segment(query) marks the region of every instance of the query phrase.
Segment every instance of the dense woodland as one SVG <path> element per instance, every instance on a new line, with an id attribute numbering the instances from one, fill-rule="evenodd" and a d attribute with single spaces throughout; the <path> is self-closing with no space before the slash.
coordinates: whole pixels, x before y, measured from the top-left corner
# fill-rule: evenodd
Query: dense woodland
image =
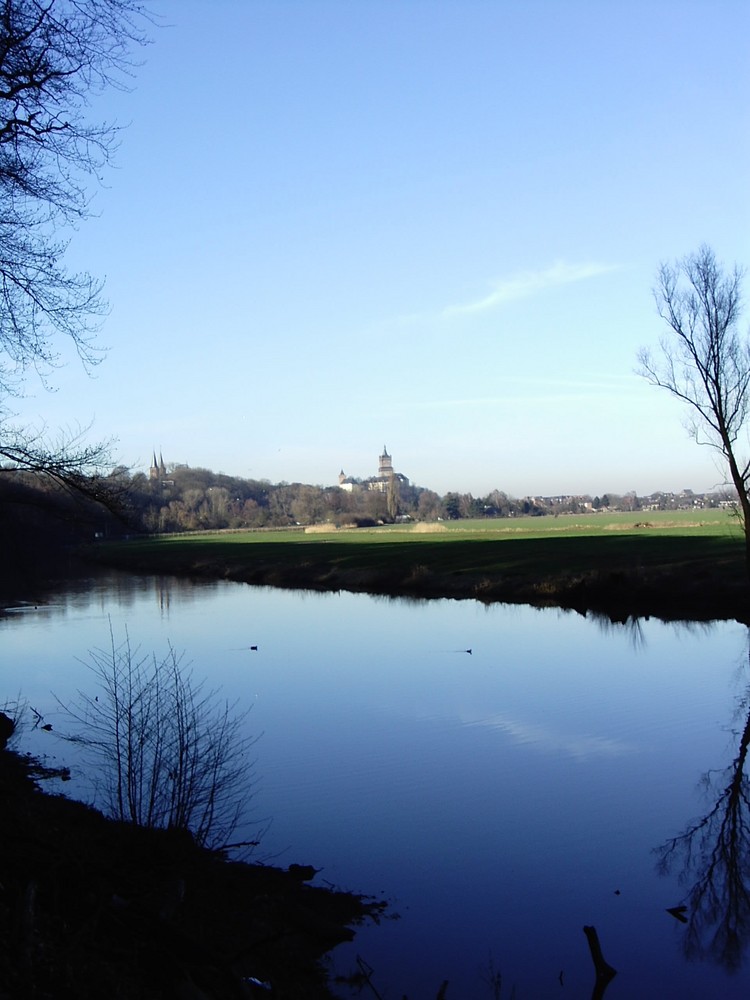
<path id="1" fill-rule="evenodd" d="M 349 491 L 339 487 L 243 479 L 204 469 L 178 465 L 168 468 L 166 478 L 152 479 L 140 472 L 132 475 L 124 468 L 115 470 L 110 479 L 115 495 L 122 497 L 123 515 L 131 529 L 148 533 L 163 533 L 200 530 L 277 528 L 326 523 L 362 526 L 408 520 L 430 521 L 485 517 L 506 517 L 565 512 L 582 512 L 602 505 L 600 498 L 516 499 L 499 490 L 494 490 L 484 497 L 476 498 L 468 493 L 449 492 L 442 497 L 431 489 L 394 482 L 392 489 L 382 492 L 369 488 L 366 481 Z"/>

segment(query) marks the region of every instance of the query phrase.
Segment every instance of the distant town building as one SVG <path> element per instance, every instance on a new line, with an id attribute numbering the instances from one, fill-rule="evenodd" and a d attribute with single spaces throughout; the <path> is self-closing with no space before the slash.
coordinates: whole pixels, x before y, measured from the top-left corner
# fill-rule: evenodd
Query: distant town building
<path id="1" fill-rule="evenodd" d="M 383 453 L 379 457 L 379 469 L 378 478 L 387 478 L 394 475 L 393 465 L 392 464 L 392 457 L 387 452 L 386 446 L 384 445 Z"/>
<path id="2" fill-rule="evenodd" d="M 167 473 L 166 467 L 160 451 L 158 462 L 155 450 L 154 449 L 151 466 L 149 470 L 149 479 L 155 481 L 164 479 L 166 477 Z"/>
<path id="3" fill-rule="evenodd" d="M 346 476 L 343 469 L 339 472 L 338 481 L 339 487 L 349 492 L 357 490 L 366 490 L 386 493 L 392 480 L 403 486 L 409 486 L 409 480 L 405 475 L 395 472 L 393 468 L 392 457 L 387 451 L 385 444 L 383 452 L 379 457 L 378 464 L 378 475 L 364 480 L 359 480 Z"/>
<path id="4" fill-rule="evenodd" d="M 338 484 L 340 488 L 348 492 L 353 492 L 356 488 L 361 488 L 361 484 L 356 482 L 352 477 L 347 477 L 342 469 L 339 474 L 338 480 Z"/>

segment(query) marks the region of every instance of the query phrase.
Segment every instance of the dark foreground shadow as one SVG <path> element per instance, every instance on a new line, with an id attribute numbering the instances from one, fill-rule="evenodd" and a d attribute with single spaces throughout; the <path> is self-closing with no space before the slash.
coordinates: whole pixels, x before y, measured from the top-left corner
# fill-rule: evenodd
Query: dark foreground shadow
<path id="1" fill-rule="evenodd" d="M 0 746 L 0 852 L 2 883 L 0 914 L 0 997 L 142 1000 L 147 997 L 241 1000 L 253 995 L 334 1000 L 324 961 L 327 951 L 354 936 L 353 928 L 366 919 L 378 920 L 385 904 L 350 893 L 310 884 L 312 867 L 292 864 L 287 868 L 231 861 L 223 853 L 200 848 L 189 834 L 175 830 L 148 829 L 106 819 L 102 814 L 76 801 L 42 791 L 39 782 L 62 774 Z M 0 745 L 12 734 L 7 722 L 0 724 Z"/>

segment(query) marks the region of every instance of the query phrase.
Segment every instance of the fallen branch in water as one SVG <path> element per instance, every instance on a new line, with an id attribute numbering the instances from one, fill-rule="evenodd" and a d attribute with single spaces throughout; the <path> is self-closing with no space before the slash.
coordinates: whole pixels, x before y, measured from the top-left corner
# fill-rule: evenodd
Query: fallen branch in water
<path id="1" fill-rule="evenodd" d="M 616 970 L 605 961 L 596 929 L 592 926 L 584 926 L 583 930 L 586 935 L 595 969 L 596 976 L 592 1000 L 602 1000 L 607 986 L 616 974 Z"/>

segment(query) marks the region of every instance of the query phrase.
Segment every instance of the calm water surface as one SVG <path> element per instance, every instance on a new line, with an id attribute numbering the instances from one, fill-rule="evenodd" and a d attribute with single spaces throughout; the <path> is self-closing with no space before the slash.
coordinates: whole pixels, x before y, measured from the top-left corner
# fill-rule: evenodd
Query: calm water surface
<path id="1" fill-rule="evenodd" d="M 278 864 L 310 863 L 321 869 L 319 880 L 388 899 L 398 919 L 358 931 L 356 942 L 334 953 L 335 970 L 349 972 L 360 955 L 374 970 L 373 983 L 385 997 L 432 1000 L 446 978 L 448 1000 L 492 998 L 492 973 L 502 975 L 501 998 L 590 998 L 595 976 L 582 925 L 594 924 L 616 975 L 605 998 L 738 998 L 750 995 L 746 966 L 729 972 L 727 956 L 743 950 L 750 919 L 750 900 L 740 892 L 750 880 L 750 785 L 736 781 L 748 708 L 748 635 L 737 623 L 687 627 L 646 620 L 627 626 L 607 626 L 571 613 L 453 601 L 411 602 L 345 594 L 323 595 L 112 574 L 43 606 L 0 615 L 0 699 L 22 696 L 59 729 L 62 724 L 53 694 L 69 701 L 78 689 L 94 692 L 86 650 L 108 646 L 110 626 L 146 651 L 166 652 L 168 641 L 192 663 L 195 675 L 251 709 L 247 725 L 261 737 L 255 746 L 255 828 L 272 819 L 259 853 Z M 681 853 L 670 874 L 658 874 L 655 849 L 705 818 L 689 841 L 696 864 L 686 871 Z M 65 760 L 69 748 L 39 730 L 26 732 L 24 747 Z M 712 912 L 688 895 L 696 884 L 715 896 Z M 690 922 L 684 925 L 665 910 L 687 903 Z M 736 872 L 734 896 L 727 892 L 729 870 Z M 726 949 L 728 925 L 738 947 Z"/>

